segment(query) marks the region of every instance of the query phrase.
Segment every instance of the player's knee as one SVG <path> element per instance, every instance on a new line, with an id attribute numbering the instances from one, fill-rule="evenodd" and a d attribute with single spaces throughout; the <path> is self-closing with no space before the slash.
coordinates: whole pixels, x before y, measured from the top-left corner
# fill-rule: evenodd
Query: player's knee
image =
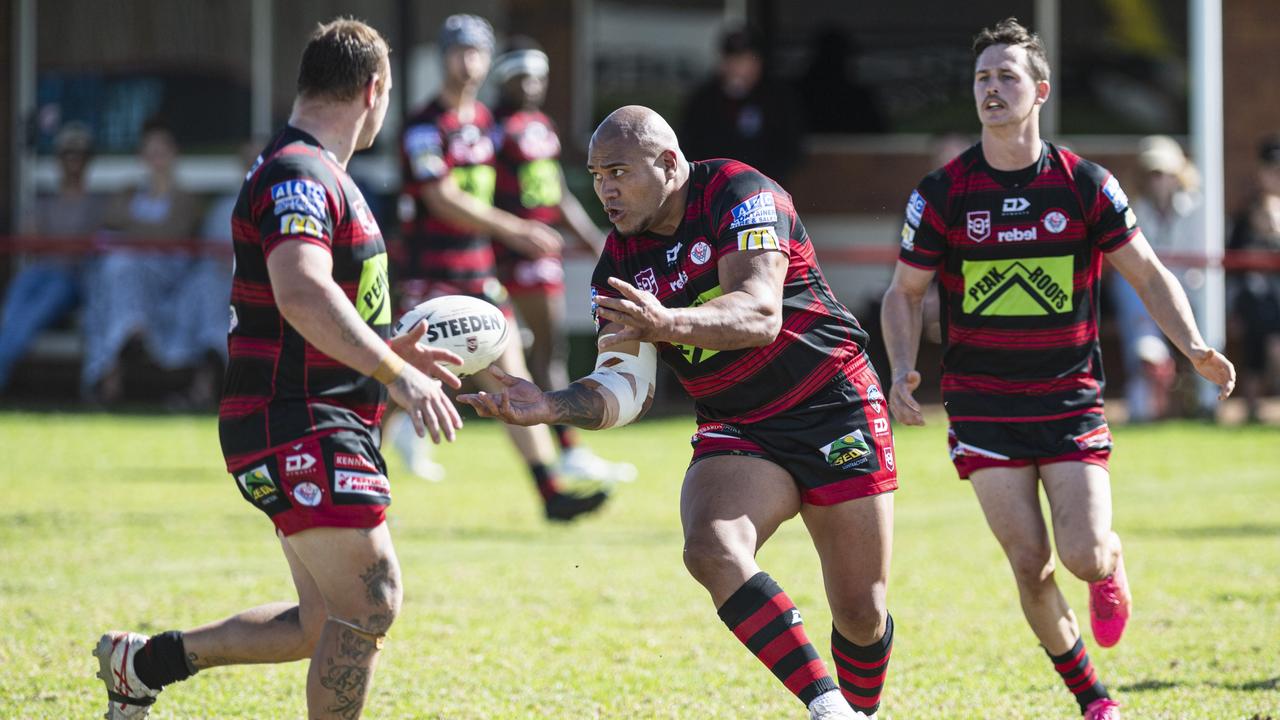
<path id="1" fill-rule="evenodd" d="M 734 571 L 742 562 L 732 548 L 716 538 L 707 538 L 691 537 L 686 540 L 683 553 L 684 564 L 693 577 L 704 584 L 708 581 L 726 573 Z"/>
<path id="2" fill-rule="evenodd" d="M 1009 560 L 1015 579 L 1019 586 L 1026 587 L 1037 587 L 1052 577 L 1055 567 L 1052 555 L 1048 547 L 1034 547 L 1013 550 L 1009 551 Z"/>
<path id="3" fill-rule="evenodd" d="M 1089 582 L 1094 582 L 1107 576 L 1112 570 L 1113 561 L 1110 550 L 1103 542 L 1099 542 L 1059 548 L 1059 555 L 1065 568 L 1079 579 Z"/>
<path id="4" fill-rule="evenodd" d="M 883 595 L 877 597 L 872 593 L 856 602 L 839 604 L 832 607 L 833 622 L 842 636 L 856 645 L 871 645 L 882 637 L 886 628 L 886 609 Z"/>

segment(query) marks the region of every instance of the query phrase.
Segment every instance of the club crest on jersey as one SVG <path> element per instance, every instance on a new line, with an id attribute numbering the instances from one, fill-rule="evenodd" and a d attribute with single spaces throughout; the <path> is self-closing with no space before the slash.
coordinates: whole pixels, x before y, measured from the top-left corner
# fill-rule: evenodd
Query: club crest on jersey
<path id="1" fill-rule="evenodd" d="M 733 220 L 729 227 L 733 229 L 753 225 L 777 222 L 777 216 L 773 193 L 768 191 L 763 191 L 737 204 L 731 211 Z"/>
<path id="2" fill-rule="evenodd" d="M 1068 219 L 1064 212 L 1057 209 L 1053 209 L 1045 213 L 1042 219 L 1042 223 L 1046 230 L 1054 234 L 1062 233 L 1066 228 L 1068 224 Z"/>
<path id="3" fill-rule="evenodd" d="M 710 245 L 704 241 L 699 241 L 692 246 L 690 253 L 690 257 L 693 262 L 698 265 L 704 265 L 711 257 L 712 252 Z"/>
<path id="4" fill-rule="evenodd" d="M 877 385 L 872 385 L 867 388 L 866 395 L 867 402 L 870 404 L 876 413 L 882 412 L 882 405 L 884 398 L 880 390 Z"/>
<path id="5" fill-rule="evenodd" d="M 658 293 L 658 284 L 655 272 L 652 268 L 646 268 L 645 270 L 635 275 L 634 279 L 637 287 L 655 295 Z"/>
<path id="6" fill-rule="evenodd" d="M 323 496 L 323 492 L 321 488 L 312 482 L 304 482 L 293 488 L 293 495 L 297 502 L 308 507 L 313 507 L 317 506 L 321 503 Z"/>
<path id="7" fill-rule="evenodd" d="M 926 201 L 918 192 L 913 190 L 906 207 L 906 223 L 913 227 L 918 228 L 921 222 L 926 205 Z"/>
<path id="8" fill-rule="evenodd" d="M 971 211 L 967 213 L 967 224 L 966 226 L 968 238 L 974 242 L 979 243 L 990 237 L 991 227 L 991 216 L 990 211 Z"/>

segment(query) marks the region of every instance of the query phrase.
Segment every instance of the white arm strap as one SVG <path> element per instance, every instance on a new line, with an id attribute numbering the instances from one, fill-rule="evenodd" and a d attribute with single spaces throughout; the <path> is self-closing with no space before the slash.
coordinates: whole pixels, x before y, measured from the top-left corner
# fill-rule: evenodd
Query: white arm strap
<path id="1" fill-rule="evenodd" d="M 607 411 L 601 429 L 629 424 L 641 415 L 653 394 L 656 381 L 657 351 L 652 343 L 640 342 L 638 355 L 618 352 L 602 352 L 598 354 L 595 372 L 582 379 L 595 381 L 600 387 L 601 394 L 605 396 Z M 610 412 L 616 404 L 616 413 Z"/>

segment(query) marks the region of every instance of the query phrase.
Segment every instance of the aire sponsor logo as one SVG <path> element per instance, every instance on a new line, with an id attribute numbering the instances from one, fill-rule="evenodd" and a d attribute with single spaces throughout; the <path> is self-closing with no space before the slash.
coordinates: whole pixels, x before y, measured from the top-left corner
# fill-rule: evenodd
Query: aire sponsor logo
<path id="1" fill-rule="evenodd" d="M 1032 241 L 1037 240 L 1037 228 L 1033 226 L 1029 228 L 1013 228 L 1009 230 L 1001 231 L 997 233 L 997 238 L 998 242 L 1011 242 Z"/>

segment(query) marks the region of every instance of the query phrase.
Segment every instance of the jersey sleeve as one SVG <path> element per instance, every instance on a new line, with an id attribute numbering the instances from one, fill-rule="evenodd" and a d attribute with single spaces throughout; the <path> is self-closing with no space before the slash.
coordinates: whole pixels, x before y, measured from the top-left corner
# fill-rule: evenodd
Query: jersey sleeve
<path id="1" fill-rule="evenodd" d="M 340 213 L 340 204 L 328 188 L 318 168 L 300 158 L 283 157 L 263 170 L 264 175 L 254 202 L 255 220 L 262 242 L 264 255 L 268 256 L 281 242 L 292 240 L 307 242 L 332 251 L 336 215 Z"/>
<path id="2" fill-rule="evenodd" d="M 944 258 L 946 247 L 946 227 L 944 202 L 948 194 L 940 170 L 926 177 L 910 195 L 906 207 L 900 237 L 899 261 L 926 270 L 936 270 Z"/>
<path id="3" fill-rule="evenodd" d="M 726 177 L 710 199 L 709 207 L 717 258 L 732 252 L 755 250 L 771 250 L 790 255 L 792 242 L 800 240 L 791 236 L 797 227 L 791 198 L 782 188 L 762 174 L 742 164 L 734 163 L 720 170 Z M 720 178 L 713 177 L 709 184 L 714 187 Z"/>
<path id="4" fill-rule="evenodd" d="M 429 122 L 410 125 L 402 135 L 402 150 L 405 160 L 409 180 L 416 183 L 428 183 L 440 180 L 449 172 L 450 166 L 444 152 L 443 138 L 437 126 Z"/>
<path id="5" fill-rule="evenodd" d="M 622 250 L 622 246 L 615 233 L 611 232 L 607 238 L 605 245 L 592 274 L 590 294 L 590 311 L 597 335 L 603 327 L 603 323 L 597 312 L 598 308 L 597 301 L 598 297 L 621 297 L 620 293 L 608 283 L 609 277 L 618 277 L 630 280 L 621 275 L 621 269 L 618 260 L 619 254 Z"/>
<path id="6" fill-rule="evenodd" d="M 1103 252 L 1112 252 L 1122 247 L 1141 233 L 1135 213 L 1117 179 L 1103 167 L 1082 159 L 1077 167 L 1076 184 L 1085 207 L 1089 241 Z"/>

